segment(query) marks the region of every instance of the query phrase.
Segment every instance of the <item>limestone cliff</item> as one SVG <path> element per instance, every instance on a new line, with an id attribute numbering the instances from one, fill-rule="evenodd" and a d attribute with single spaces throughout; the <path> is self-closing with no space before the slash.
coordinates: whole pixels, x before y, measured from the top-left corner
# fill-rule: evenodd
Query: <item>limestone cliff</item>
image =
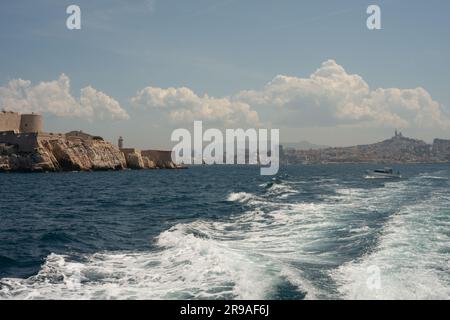
<path id="1" fill-rule="evenodd" d="M 180 166 L 178 166 L 170 160 L 171 161 L 162 161 L 158 159 L 153 159 L 147 156 L 143 156 L 140 152 L 133 152 L 125 153 L 126 164 L 128 168 L 133 169 L 174 169 L 183 168 Z"/>
<path id="2" fill-rule="evenodd" d="M 134 152 L 130 152 L 124 153 L 127 167 L 131 169 L 144 169 L 145 167 L 145 165 L 143 159 L 141 155 L 138 151 L 132 151 Z"/>
<path id="3" fill-rule="evenodd" d="M 0 171 L 22 171 L 26 172 L 45 171 L 78 171 L 101 170 L 118 170 L 126 168 L 126 161 L 123 153 L 109 143 L 101 140 L 96 140 L 86 141 L 80 140 L 74 141 L 62 139 L 56 139 L 54 140 L 43 140 L 38 142 L 38 147 L 32 152 L 25 153 L 19 152 L 17 146 L 11 145 L 0 145 Z"/>

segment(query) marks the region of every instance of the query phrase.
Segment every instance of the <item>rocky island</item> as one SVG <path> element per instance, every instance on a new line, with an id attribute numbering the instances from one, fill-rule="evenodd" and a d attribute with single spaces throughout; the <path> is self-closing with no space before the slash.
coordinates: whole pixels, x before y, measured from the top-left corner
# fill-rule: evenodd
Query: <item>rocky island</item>
<path id="1" fill-rule="evenodd" d="M 117 147 L 97 136 L 93 136 L 81 131 L 73 131 L 65 134 L 57 133 L 46 133 L 42 131 L 43 125 L 42 116 L 35 114 L 21 114 L 3 111 L 0 114 L 0 172 L 42 172 L 75 171 L 111 170 L 136 169 L 151 169 L 166 168 L 175 169 L 181 167 L 172 162 L 171 151 L 153 150 L 140 150 L 133 148 L 125 148 L 121 145 Z"/>

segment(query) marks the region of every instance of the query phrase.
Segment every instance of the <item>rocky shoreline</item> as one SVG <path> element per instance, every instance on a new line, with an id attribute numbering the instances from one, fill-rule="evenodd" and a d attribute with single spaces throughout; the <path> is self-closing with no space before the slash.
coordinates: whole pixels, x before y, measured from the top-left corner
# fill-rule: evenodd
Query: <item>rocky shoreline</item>
<path id="1" fill-rule="evenodd" d="M 0 172 L 50 172 L 73 171 L 99 171 L 133 169 L 174 169 L 183 168 L 170 161 L 162 161 L 158 159 L 153 159 L 137 154 L 133 155 L 124 153 L 112 144 L 101 139 L 81 140 L 52 139 L 54 140 L 42 140 L 38 141 L 37 146 L 32 152 L 22 152 L 17 145 L 11 144 L 0 144 Z"/>

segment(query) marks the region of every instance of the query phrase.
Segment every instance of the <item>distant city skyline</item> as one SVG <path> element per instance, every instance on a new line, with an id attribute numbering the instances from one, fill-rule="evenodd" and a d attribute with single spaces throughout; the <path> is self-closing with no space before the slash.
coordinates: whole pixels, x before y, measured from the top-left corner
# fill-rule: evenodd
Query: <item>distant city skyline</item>
<path id="1" fill-rule="evenodd" d="M 446 1 L 376 1 L 382 11 L 382 30 L 367 30 L 366 25 L 366 7 L 375 2 L 354 0 L 338 1 L 172 1 L 138 0 L 131 3 L 123 1 L 41 1 L 1 2 L 0 7 L 0 40 L 2 44 L 0 82 L 0 108 L 21 112 L 36 112 L 44 114 L 45 131 L 64 132 L 79 130 L 102 136 L 115 144 L 121 135 L 125 145 L 143 148 L 171 148 L 170 135 L 175 128 L 192 128 L 194 120 L 202 120 L 206 126 L 220 128 L 255 127 L 280 128 L 280 143 L 306 141 L 318 145 L 345 146 L 373 143 L 391 137 L 396 129 L 406 136 L 431 142 L 434 138 L 450 138 L 450 62 L 450 44 L 446 41 L 450 28 L 450 3 Z M 81 8 L 82 30 L 67 30 L 66 25 L 66 7 L 75 3 Z"/>

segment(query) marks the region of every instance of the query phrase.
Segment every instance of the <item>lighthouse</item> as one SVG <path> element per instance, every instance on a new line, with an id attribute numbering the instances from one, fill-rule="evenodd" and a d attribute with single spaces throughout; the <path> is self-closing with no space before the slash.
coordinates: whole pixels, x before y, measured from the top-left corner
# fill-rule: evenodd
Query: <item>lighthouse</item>
<path id="1" fill-rule="evenodd" d="M 123 147 L 123 141 L 124 141 L 121 135 L 118 140 L 118 145 L 119 149 L 122 149 Z"/>

